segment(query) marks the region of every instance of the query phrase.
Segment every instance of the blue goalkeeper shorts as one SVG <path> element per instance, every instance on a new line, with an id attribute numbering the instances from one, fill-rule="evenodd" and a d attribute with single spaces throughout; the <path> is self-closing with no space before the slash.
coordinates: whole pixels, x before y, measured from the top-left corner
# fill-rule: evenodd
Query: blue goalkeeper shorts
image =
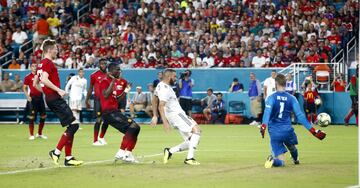
<path id="1" fill-rule="evenodd" d="M 298 143 L 297 137 L 294 131 L 291 132 L 286 134 L 274 136 L 272 137 L 270 134 L 270 142 L 273 155 L 276 157 L 287 152 L 288 151 L 286 147 L 286 145 L 290 146 L 293 145 L 297 145 Z"/>

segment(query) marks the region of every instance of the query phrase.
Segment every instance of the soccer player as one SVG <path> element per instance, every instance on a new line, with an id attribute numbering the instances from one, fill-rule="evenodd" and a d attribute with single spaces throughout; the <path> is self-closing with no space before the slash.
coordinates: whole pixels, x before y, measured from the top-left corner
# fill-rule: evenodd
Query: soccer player
<path id="1" fill-rule="evenodd" d="M 48 139 L 47 138 L 47 136 L 43 135 L 42 132 L 45 123 L 46 113 L 45 106 L 42 93 L 36 89 L 33 85 L 34 75 L 35 77 L 36 73 L 37 64 L 33 63 L 30 68 L 31 68 L 31 73 L 28 74 L 24 79 L 23 91 L 26 96 L 28 105 L 29 105 L 29 127 L 30 135 L 29 140 L 33 140 L 35 139 L 34 132 L 34 122 L 36 119 L 37 114 L 39 113 L 40 117 L 40 121 L 38 129 L 38 133 L 36 134 L 36 138 Z"/>
<path id="2" fill-rule="evenodd" d="M 356 120 L 356 125 L 358 125 L 358 88 L 359 90 L 358 83 L 358 71 L 359 67 L 357 67 L 356 70 L 356 75 L 353 75 L 351 78 L 349 87 L 350 89 L 350 96 L 352 103 L 351 107 L 349 111 L 344 120 L 346 126 L 347 126 L 349 122 L 351 117 L 355 114 Z"/>
<path id="3" fill-rule="evenodd" d="M 276 92 L 269 96 L 265 103 L 265 110 L 262 124 L 260 128 L 260 132 L 263 139 L 267 125 L 270 138 L 271 149 L 273 154 L 267 158 L 267 160 L 265 163 L 265 168 L 280 167 L 285 165 L 285 153 L 289 150 L 294 163 L 295 164 L 299 164 L 298 153 L 296 146 L 298 143 L 297 137 L 291 124 L 291 113 L 293 110 L 299 122 L 304 125 L 307 130 L 317 138 L 321 140 L 325 138 L 326 134 L 320 130 L 316 130 L 310 123 L 310 122 L 306 120 L 305 116 L 300 109 L 299 103 L 295 97 L 285 91 L 286 79 L 284 75 L 279 74 L 275 77 L 276 87 Z"/>
<path id="4" fill-rule="evenodd" d="M 96 117 L 95 125 L 94 126 L 93 145 L 96 146 L 102 146 L 107 144 L 106 140 L 104 139 L 108 126 L 109 125 L 102 121 L 101 113 L 100 96 L 102 93 L 100 89 L 100 84 L 103 79 L 106 78 L 107 74 L 106 68 L 107 64 L 107 60 L 105 59 L 100 59 L 99 64 L 99 70 L 95 71 L 90 77 L 90 86 L 88 89 L 85 102 L 88 109 L 90 108 L 90 104 L 89 100 L 92 93 L 93 87 L 94 89 L 94 117 Z M 101 126 L 101 132 L 99 136 L 100 125 Z M 103 122 L 102 127 L 101 125 Z"/>
<path id="5" fill-rule="evenodd" d="M 81 67 L 78 71 L 78 75 L 74 76 L 72 76 L 65 86 L 65 92 L 70 95 L 69 96 L 69 106 L 73 113 L 73 114 L 78 122 L 80 122 L 80 113 L 82 109 L 82 105 L 83 95 L 85 98 L 87 85 L 87 81 L 84 77 L 84 71 Z"/>
<path id="6" fill-rule="evenodd" d="M 118 103 L 124 95 L 130 91 L 130 85 L 123 91 L 118 87 L 116 86 L 120 84 L 119 75 L 120 77 L 120 67 L 115 63 L 111 63 L 108 67 L 108 72 L 107 76 L 101 82 L 100 86 L 100 90 L 102 93 L 100 96 L 100 101 L 101 107 L 102 117 L 105 123 L 109 124 L 122 133 L 125 134 L 121 143 L 119 151 L 115 154 L 115 161 L 122 160 L 127 162 L 136 163 L 137 161 L 133 155 L 132 152 L 136 144 L 138 135 L 140 131 L 140 126 L 132 119 L 127 117 L 122 113 L 118 109 Z"/>
<path id="7" fill-rule="evenodd" d="M 65 131 L 62 135 L 55 149 L 49 152 L 50 157 L 56 165 L 59 165 L 59 160 L 62 149 L 65 147 L 65 157 L 64 166 L 78 166 L 84 163 L 83 161 L 77 160 L 72 155 L 72 148 L 73 144 L 74 136 L 77 131 L 79 127 L 79 122 L 75 118 L 71 110 L 66 102 L 63 98 L 65 94 L 64 90 L 60 89 L 60 83 L 58 71 L 54 63 L 53 64 L 53 59 L 56 58 L 58 51 L 57 46 L 55 41 L 51 40 L 45 40 L 42 45 L 44 57 L 38 65 L 37 70 L 37 74 L 34 80 L 34 85 L 38 88 L 40 85 L 45 96 L 45 99 L 48 107 L 54 112 L 59 119 L 63 127 L 67 127 Z"/>
<path id="8" fill-rule="evenodd" d="M 312 82 L 308 82 L 306 86 L 306 90 L 304 94 L 304 98 L 305 110 L 308 120 L 308 121 L 313 123 L 317 121 L 316 109 L 315 100 L 316 98 L 320 98 L 320 97 L 317 92 L 317 91 L 312 90 Z"/>
<path id="9" fill-rule="evenodd" d="M 194 154 L 200 139 L 200 135 L 201 131 L 200 128 L 194 120 L 188 116 L 186 114 L 183 109 L 182 109 L 172 88 L 176 81 L 176 74 L 175 70 L 171 69 L 166 69 L 164 72 L 163 79 L 157 86 L 154 93 L 154 96 L 152 102 L 154 115 L 151 121 L 151 125 L 154 126 L 157 124 L 158 116 L 157 112 L 158 106 L 163 123 L 163 127 L 167 133 L 170 129 L 170 125 L 175 128 L 179 130 L 181 136 L 183 137 L 184 141 L 178 145 L 171 148 L 164 148 L 164 157 L 163 162 L 166 164 L 173 154 L 180 151 L 189 150 L 186 158 L 184 161 L 185 164 L 192 165 L 199 165 L 200 163 L 194 159 Z"/>
<path id="10" fill-rule="evenodd" d="M 120 75 L 118 79 L 117 85 L 114 86 L 117 87 L 118 87 L 118 94 L 119 96 L 122 95 L 121 99 L 118 104 L 120 112 L 125 113 L 125 111 L 127 104 L 127 93 L 124 93 L 124 91 L 128 86 L 130 89 L 132 84 L 127 81 L 127 80 L 122 77 L 122 73 L 120 70 Z"/>

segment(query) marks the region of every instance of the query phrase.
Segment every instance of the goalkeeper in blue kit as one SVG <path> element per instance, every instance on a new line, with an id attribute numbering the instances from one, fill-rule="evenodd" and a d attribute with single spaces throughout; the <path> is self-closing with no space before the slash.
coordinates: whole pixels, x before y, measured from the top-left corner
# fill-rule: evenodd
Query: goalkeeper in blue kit
<path id="1" fill-rule="evenodd" d="M 260 132 L 263 139 L 267 126 L 270 138 L 270 142 L 272 151 L 272 155 L 268 157 L 265 163 L 265 168 L 277 167 L 281 167 L 285 165 L 285 153 L 289 150 L 294 163 L 295 164 L 299 164 L 298 156 L 298 152 L 296 146 L 298 143 L 297 137 L 291 124 L 291 112 L 294 112 L 299 122 L 312 134 L 317 138 L 321 140 L 327 136 L 323 131 L 315 129 L 306 118 L 303 112 L 301 111 L 300 106 L 296 98 L 290 94 L 285 91 L 286 79 L 284 75 L 278 74 L 275 79 L 276 85 L 276 92 L 269 96 L 265 103 L 265 109 L 263 117 L 263 121 L 260 128 Z"/>

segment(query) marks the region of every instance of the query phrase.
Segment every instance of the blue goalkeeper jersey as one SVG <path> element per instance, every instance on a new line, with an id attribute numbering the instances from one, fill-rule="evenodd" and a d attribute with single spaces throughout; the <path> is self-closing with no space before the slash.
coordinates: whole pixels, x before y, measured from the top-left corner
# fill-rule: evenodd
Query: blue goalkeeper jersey
<path id="1" fill-rule="evenodd" d="M 296 98 L 290 94 L 284 91 L 277 91 L 268 97 L 265 103 L 265 109 L 262 123 L 268 125 L 268 131 L 271 136 L 282 136 L 289 133 L 294 131 L 294 130 L 291 124 L 291 112 L 294 112 L 297 117 L 298 121 L 304 125 L 308 130 L 312 127 L 310 123 L 307 120 L 303 112 L 301 111 L 300 106 Z"/>

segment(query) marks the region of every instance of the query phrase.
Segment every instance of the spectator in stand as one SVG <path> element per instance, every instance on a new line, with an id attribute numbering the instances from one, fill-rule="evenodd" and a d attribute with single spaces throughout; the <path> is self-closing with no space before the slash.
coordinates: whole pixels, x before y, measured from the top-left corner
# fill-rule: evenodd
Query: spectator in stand
<path id="1" fill-rule="evenodd" d="M 264 84 L 264 94 L 263 96 L 265 100 L 272 94 L 275 92 L 276 92 L 275 82 L 275 78 L 277 74 L 276 71 L 277 70 L 272 70 L 271 75 L 271 77 L 267 77 L 269 78 L 265 79 Z"/>
<path id="2" fill-rule="evenodd" d="M 37 37 L 34 36 L 34 41 L 37 42 L 38 40 L 42 40 L 46 39 L 49 35 L 49 24 L 46 20 L 46 19 L 45 15 L 40 15 L 40 17 L 36 24 L 36 27 Z"/>
<path id="3" fill-rule="evenodd" d="M 265 64 L 266 58 L 262 55 L 262 51 L 261 50 L 257 50 L 257 52 L 256 56 L 254 56 L 251 63 L 252 63 L 252 67 L 259 68 L 263 67 Z"/>
<path id="4" fill-rule="evenodd" d="M 286 78 L 287 78 L 286 82 L 285 91 L 291 94 L 291 95 L 295 95 L 296 91 L 296 84 L 294 80 L 292 80 L 293 75 L 289 73 L 290 74 L 287 74 Z"/>
<path id="5" fill-rule="evenodd" d="M 16 25 L 16 33 L 15 31 L 12 35 L 12 40 L 13 42 L 11 47 L 13 48 L 13 55 L 16 57 L 20 56 L 19 55 L 20 46 L 25 43 L 25 42 L 28 38 L 27 34 L 22 29 L 20 25 Z"/>
<path id="6" fill-rule="evenodd" d="M 179 101 L 180 105 L 189 117 L 191 117 L 192 111 L 192 88 L 194 87 L 195 83 L 195 82 L 191 77 L 191 72 L 190 70 L 186 70 L 186 71 L 182 73 L 178 82 L 179 94 Z"/>
<path id="7" fill-rule="evenodd" d="M 49 18 L 48 16 L 47 21 L 49 25 L 49 29 L 51 32 L 52 36 L 58 36 L 59 32 L 59 29 L 58 29 L 61 24 L 61 21 L 55 16 L 54 12 L 50 12 L 49 14 Z"/>
<path id="8" fill-rule="evenodd" d="M 15 74 L 14 85 L 10 90 L 14 92 L 23 92 L 23 82 L 20 78 L 20 75 L 19 74 Z"/>
<path id="9" fill-rule="evenodd" d="M 141 86 L 137 86 L 136 89 L 136 93 L 134 95 L 132 100 L 129 105 L 131 118 L 134 118 L 135 116 L 135 112 L 137 112 L 145 110 L 146 102 L 146 97 L 145 93 L 142 92 L 142 90 Z"/>
<path id="10" fill-rule="evenodd" d="M 252 115 L 254 119 L 250 124 L 251 125 L 259 125 L 261 121 L 260 117 L 262 110 L 261 104 L 262 98 L 261 96 L 262 94 L 261 90 L 262 92 L 260 81 L 256 79 L 255 75 L 254 73 L 250 73 L 250 80 L 249 90 L 248 94 L 250 98 L 251 112 Z"/>
<path id="11" fill-rule="evenodd" d="M 339 73 L 333 81 L 331 85 L 334 89 L 335 92 L 345 92 L 346 85 L 346 81 L 342 78 L 343 76 Z"/>
<path id="12" fill-rule="evenodd" d="M 207 121 L 210 121 L 211 119 L 211 115 L 210 117 L 212 106 L 213 108 L 213 101 L 217 100 L 216 99 L 216 97 L 213 93 L 213 89 L 209 88 L 207 90 L 207 96 L 202 99 L 201 100 L 201 106 L 202 106 L 206 105 L 203 111 L 203 113 Z"/>
<path id="13" fill-rule="evenodd" d="M 148 93 L 146 93 L 146 105 L 145 112 L 149 117 L 153 117 L 152 103 L 152 99 L 154 95 L 154 88 L 152 83 L 150 83 L 147 85 Z"/>
<path id="14" fill-rule="evenodd" d="M 222 93 L 217 93 L 216 96 L 216 100 L 214 100 L 212 105 L 211 112 L 211 123 L 216 124 L 214 123 L 219 123 L 224 124 L 225 118 L 227 113 L 225 109 L 225 103 L 222 98 Z"/>
<path id="15" fill-rule="evenodd" d="M 161 81 L 163 76 L 163 72 L 161 71 L 160 70 L 157 74 L 157 76 L 158 78 L 153 81 L 153 87 L 156 88 L 156 87 L 160 81 Z"/>
<path id="16" fill-rule="evenodd" d="M 9 64 L 8 69 L 20 69 L 20 65 L 17 61 L 15 57 L 13 57 L 13 58 L 10 65 Z"/>
<path id="17" fill-rule="evenodd" d="M 229 89 L 228 92 L 234 93 L 243 92 L 244 88 L 242 83 L 239 83 L 238 78 L 234 78 L 232 83 L 231 84 Z"/>
<path id="18" fill-rule="evenodd" d="M 9 79 L 9 73 L 5 72 L 4 71 L 3 78 L 3 79 L 0 84 L 0 88 L 2 92 L 11 92 L 11 89 L 15 86 L 15 82 L 14 81 Z"/>

